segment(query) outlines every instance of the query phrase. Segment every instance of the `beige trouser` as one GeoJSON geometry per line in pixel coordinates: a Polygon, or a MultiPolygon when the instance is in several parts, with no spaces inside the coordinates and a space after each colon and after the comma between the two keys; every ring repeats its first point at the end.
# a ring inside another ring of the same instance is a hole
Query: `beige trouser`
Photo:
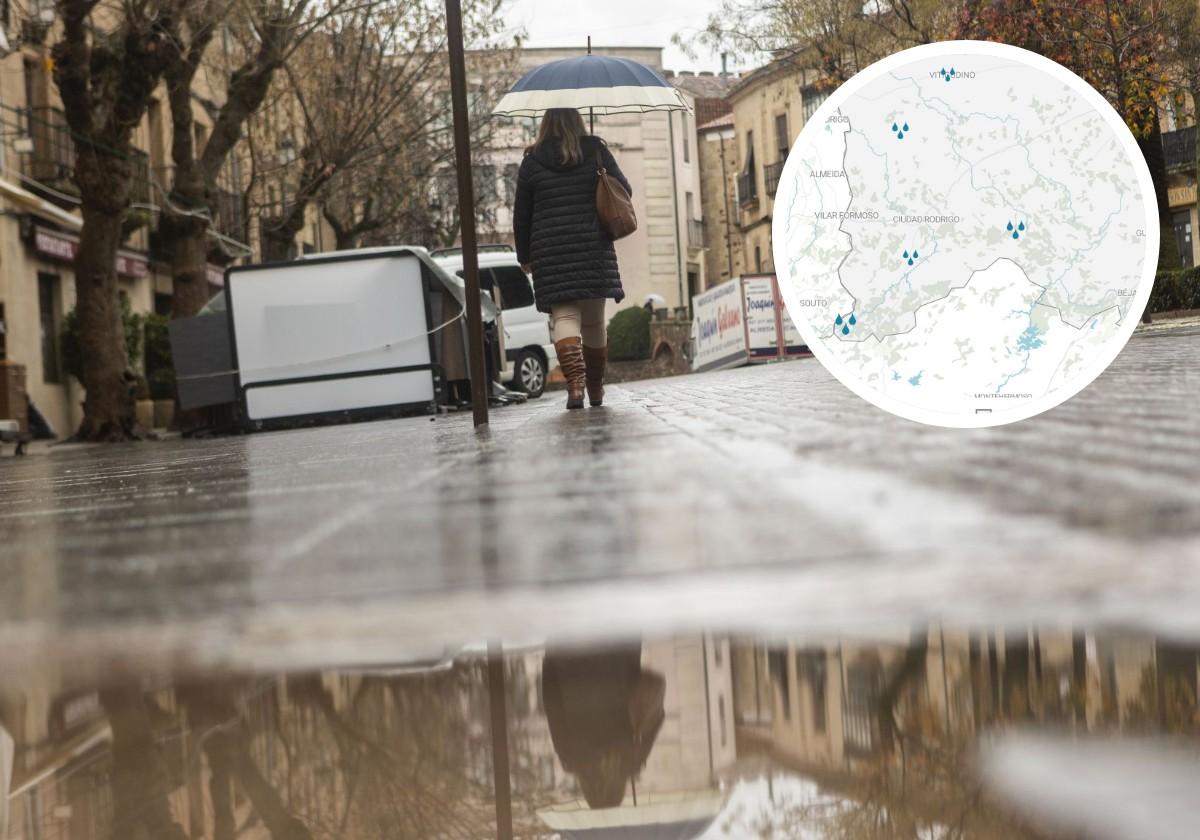
{"type": "Polygon", "coordinates": [[[556,342],[569,337],[581,337],[583,346],[601,348],[606,346],[606,331],[605,310],[607,299],[589,299],[559,304],[552,304],[550,317],[552,339],[556,342]]]}

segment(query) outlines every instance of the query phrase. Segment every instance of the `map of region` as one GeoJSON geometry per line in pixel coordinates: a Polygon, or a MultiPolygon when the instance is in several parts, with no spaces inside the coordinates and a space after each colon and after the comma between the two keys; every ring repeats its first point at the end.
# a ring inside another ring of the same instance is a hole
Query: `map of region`
{"type": "Polygon", "coordinates": [[[1130,131],[1097,92],[1067,69],[1032,53],[1007,45],[958,41],[909,49],[869,67],[834,92],[806,124],[788,157],[777,191],[773,226],[775,260],[784,302],[810,349],[841,382],[881,408],[919,422],[962,427],[997,425],[1031,416],[1061,403],[1091,382],[1118,354],[1142,315],[1153,281],[1158,245],[1157,211],[1149,173],[1130,131]]]}

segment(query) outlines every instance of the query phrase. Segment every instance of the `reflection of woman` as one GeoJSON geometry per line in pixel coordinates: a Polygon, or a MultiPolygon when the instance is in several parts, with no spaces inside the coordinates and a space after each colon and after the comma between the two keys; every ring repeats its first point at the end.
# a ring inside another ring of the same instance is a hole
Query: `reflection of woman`
{"type": "Polygon", "coordinates": [[[616,807],[623,801],[626,785],[644,766],[664,718],[665,681],[660,674],[642,668],[640,644],[586,653],[563,649],[547,649],[542,672],[543,702],[554,747],[565,769],[577,776],[588,804],[594,808],[616,807]]]}

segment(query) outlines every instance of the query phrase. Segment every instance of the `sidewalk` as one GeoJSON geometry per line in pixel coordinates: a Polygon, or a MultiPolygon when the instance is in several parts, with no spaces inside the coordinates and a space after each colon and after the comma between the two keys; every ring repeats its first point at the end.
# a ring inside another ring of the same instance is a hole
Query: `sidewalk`
{"type": "Polygon", "coordinates": [[[228,438],[86,448],[0,462],[0,605],[6,639],[60,647],[95,668],[134,644],[144,656],[279,666],[395,656],[396,648],[424,650],[467,639],[724,627],[843,633],[937,617],[962,624],[1048,620],[1200,630],[1200,326],[1141,331],[1101,380],[1056,411],[1013,426],[975,431],[933,429],[893,418],[846,392],[815,360],[612,386],[605,409],[564,412],[561,393],[493,412],[490,431],[477,439],[467,413],[228,438]]]}

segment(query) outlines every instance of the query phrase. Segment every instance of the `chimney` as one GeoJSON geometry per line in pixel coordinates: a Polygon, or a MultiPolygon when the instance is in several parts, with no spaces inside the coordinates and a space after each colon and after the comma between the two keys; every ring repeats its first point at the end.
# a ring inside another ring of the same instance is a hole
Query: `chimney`
{"type": "Polygon", "coordinates": [[[724,76],[728,74],[727,66],[727,62],[728,52],[721,52],[721,75],[724,76]]]}

